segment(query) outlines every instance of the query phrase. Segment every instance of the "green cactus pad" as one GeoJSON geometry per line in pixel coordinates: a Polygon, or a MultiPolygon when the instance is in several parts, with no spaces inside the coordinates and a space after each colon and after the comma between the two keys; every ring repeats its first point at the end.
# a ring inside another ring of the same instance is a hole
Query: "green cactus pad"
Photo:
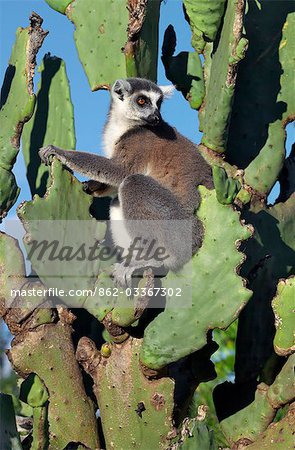
{"type": "Polygon", "coordinates": [[[241,439],[246,439],[252,442],[264,431],[274,418],[276,411],[268,401],[267,398],[268,387],[262,383],[257,388],[254,401],[244,408],[220,422],[220,425],[223,432],[231,445],[233,445],[241,439]]]}
{"type": "Polygon", "coordinates": [[[30,374],[23,382],[21,386],[20,393],[20,400],[26,403],[30,406],[34,408],[44,406],[48,400],[49,396],[47,390],[42,381],[36,374],[30,374]]]}
{"type": "Polygon", "coordinates": [[[66,12],[66,9],[68,6],[72,1],[73,0],[45,0],[48,5],[55,10],[63,14],[67,13],[66,12]]]}
{"type": "Polygon", "coordinates": [[[216,450],[216,444],[214,440],[214,435],[212,430],[209,430],[207,426],[204,422],[197,419],[186,419],[182,427],[181,434],[181,443],[176,448],[180,450],[198,450],[196,449],[216,450]]]}
{"type": "Polygon", "coordinates": [[[261,434],[258,438],[254,443],[247,446],[247,450],[268,450],[272,449],[279,450],[288,450],[294,448],[294,429],[295,411],[295,407],[294,402],[290,407],[288,412],[286,416],[278,422],[271,424],[265,432],[261,434]]]}
{"type": "Polygon", "coordinates": [[[104,319],[108,312],[112,310],[117,301],[117,297],[113,295],[108,295],[109,291],[110,293],[114,292],[114,285],[113,280],[110,275],[106,272],[99,273],[97,280],[95,284],[94,289],[96,289],[96,296],[88,296],[85,301],[83,306],[86,310],[100,321],[104,319]]]}
{"type": "Polygon", "coordinates": [[[227,157],[229,162],[236,165],[245,170],[245,182],[260,193],[265,195],[269,192],[276,181],[283,166],[285,155],[285,126],[295,118],[294,75],[294,34],[295,20],[294,3],[274,1],[270,2],[263,1],[260,8],[253,2],[249,2],[244,22],[246,33],[249,37],[250,44],[244,61],[239,67],[228,142],[227,157]]]}
{"type": "Polygon", "coordinates": [[[39,376],[46,386],[49,395],[48,418],[50,425],[50,449],[63,449],[71,442],[79,442],[92,449],[99,448],[94,410],[92,403],[85,393],[83,385],[82,376],[75,358],[74,349],[71,336],[72,330],[67,321],[54,324],[42,325],[32,332],[26,332],[25,339],[14,339],[9,353],[9,357],[16,371],[25,377],[33,372],[39,376]]]}
{"type": "Polygon", "coordinates": [[[214,41],[220,25],[224,11],[225,5],[225,0],[212,0],[209,2],[205,0],[183,0],[184,5],[187,18],[192,30],[192,44],[198,53],[202,52],[207,41],[214,41]]]}
{"type": "Polygon", "coordinates": [[[138,37],[135,49],[135,64],[136,72],[129,73],[127,69],[127,76],[135,76],[149,79],[155,82],[157,81],[158,51],[158,33],[160,10],[161,0],[155,0],[151,1],[148,1],[146,5],[146,11],[144,21],[138,37]]]}
{"type": "Polygon", "coordinates": [[[25,268],[24,259],[17,240],[2,232],[0,232],[0,315],[4,314],[9,304],[5,303],[11,299],[11,289],[19,289],[25,283],[25,268]]]}
{"type": "Polygon", "coordinates": [[[272,300],[272,305],[275,316],[276,334],[274,340],[274,347],[277,354],[285,356],[295,351],[294,332],[294,312],[295,286],[295,277],[293,276],[285,280],[281,280],[278,285],[276,297],[272,300]]]}
{"type": "Polygon", "coordinates": [[[131,325],[137,321],[144,311],[152,297],[152,293],[154,285],[154,280],[152,275],[151,277],[151,272],[145,272],[144,277],[140,280],[138,284],[139,294],[133,298],[128,297],[125,295],[121,295],[117,302],[117,306],[113,309],[112,314],[112,321],[113,323],[122,327],[127,327],[131,325]],[[144,289],[146,289],[146,295],[141,295],[144,289]],[[149,294],[149,289],[151,290],[150,295],[149,294]]]}
{"type": "MultiPolygon", "coordinates": [[[[282,29],[282,34],[279,46],[279,57],[281,74],[279,84],[280,88],[274,105],[285,105],[284,110],[280,118],[271,122],[268,129],[268,138],[265,144],[261,149],[259,154],[250,164],[245,171],[245,181],[253,188],[261,193],[268,193],[276,181],[284,162],[285,152],[285,127],[288,122],[294,120],[295,114],[295,99],[293,86],[294,74],[294,60],[291,55],[294,55],[294,46],[293,41],[294,37],[295,17],[295,13],[293,9],[293,13],[288,15],[282,29]],[[263,177],[259,176],[263,171],[263,177]]],[[[278,3],[277,7],[281,6],[278,3]]]]}
{"type": "Polygon", "coordinates": [[[95,393],[97,397],[101,414],[103,431],[107,448],[126,449],[166,449],[168,444],[166,437],[172,427],[172,419],[174,382],[168,378],[150,381],[142,373],[139,362],[139,354],[141,343],[138,339],[130,338],[122,344],[113,346],[111,355],[99,365],[95,378],[95,393]]]}
{"type": "Polygon", "coordinates": [[[245,221],[252,223],[255,228],[254,238],[247,242],[245,252],[248,258],[242,268],[242,275],[250,280],[249,286],[253,291],[253,296],[239,318],[235,367],[236,380],[241,383],[249,379],[256,379],[268,359],[274,352],[273,340],[274,328],[274,316],[271,306],[271,301],[275,296],[278,282],[282,278],[287,278],[294,274],[295,260],[295,242],[294,227],[295,205],[295,195],[293,194],[286,202],[277,204],[272,207],[263,208],[259,205],[250,210],[244,212],[245,221]]]}
{"type": "Polygon", "coordinates": [[[18,432],[17,431],[14,408],[11,396],[0,392],[0,409],[1,413],[0,434],[1,450],[23,450],[18,432]]]}
{"type": "MultiPolygon", "coordinates": [[[[241,36],[243,23],[243,10],[244,0],[240,0],[227,3],[223,26],[217,48],[213,53],[210,65],[210,76],[208,81],[206,81],[206,95],[200,113],[200,117],[201,127],[203,131],[202,143],[211,149],[219,153],[225,152],[226,147],[228,127],[230,118],[232,102],[235,88],[236,74],[236,66],[240,59],[242,59],[247,46],[247,41],[241,36]]],[[[207,55],[210,59],[211,56],[207,55]]]]}
{"type": "MultiPolygon", "coordinates": [[[[104,238],[105,230],[105,224],[97,222],[90,216],[89,209],[92,198],[83,192],[82,185],[69,171],[65,169],[59,161],[54,160],[51,169],[51,184],[45,197],[41,199],[37,194],[32,201],[21,204],[17,212],[26,230],[24,240],[28,254],[33,247],[35,240],[38,244],[43,241],[51,243],[57,240],[60,249],[68,245],[75,249],[83,243],[87,249],[104,238]],[[47,231],[41,231],[44,222],[47,231]],[[85,232],[81,225],[85,220],[85,232]],[[54,224],[58,223],[56,230],[54,224]]],[[[93,288],[97,276],[104,264],[98,259],[91,262],[88,258],[80,259],[72,259],[70,265],[66,258],[49,258],[48,250],[45,258],[40,258],[40,251],[34,251],[31,257],[32,266],[43,283],[49,288],[58,288],[66,291],[70,289],[77,290],[77,295],[63,298],[65,302],[69,300],[72,305],[81,305],[89,294],[85,290],[93,288]]]]}
{"type": "Polygon", "coordinates": [[[17,187],[15,178],[11,171],[16,159],[20,146],[20,139],[24,123],[28,121],[33,114],[35,103],[35,96],[33,92],[33,80],[32,75],[34,72],[36,55],[47,33],[41,29],[42,19],[37,15],[34,12],[31,17],[31,26],[27,28],[18,28],[16,34],[16,39],[9,62],[9,66],[6,72],[1,94],[0,127],[0,146],[1,150],[0,159],[0,219],[6,216],[8,211],[16,201],[19,194],[19,188],[17,187]]]}
{"type": "Polygon", "coordinates": [[[47,182],[49,175],[49,168],[42,164],[38,153],[38,149],[44,146],[51,144],[64,149],[75,149],[75,136],[73,106],[71,100],[69,83],[66,72],[65,64],[61,59],[46,54],[38,70],[41,74],[41,80],[38,86],[37,98],[35,112],[29,123],[25,125],[22,136],[22,148],[27,169],[27,175],[32,195],[38,194],[40,197],[45,194],[47,182]]]}
{"type": "Polygon", "coordinates": [[[191,107],[194,109],[198,109],[201,105],[205,95],[205,89],[202,66],[200,58],[197,52],[180,52],[177,56],[173,56],[176,44],[176,36],[173,26],[169,25],[165,32],[163,45],[162,48],[162,61],[164,65],[166,77],[170,80],[189,102],[191,107]]]}
{"type": "Polygon", "coordinates": [[[291,355],[270,387],[263,383],[258,385],[255,395],[255,399],[247,406],[235,413],[220,422],[221,428],[227,438],[232,445],[243,439],[247,439],[252,442],[256,440],[259,435],[264,432],[275,416],[277,409],[294,400],[294,369],[295,355],[291,355]]]}
{"type": "Polygon", "coordinates": [[[269,388],[267,395],[268,400],[272,405],[273,407],[277,409],[294,400],[295,395],[294,390],[294,374],[295,358],[295,354],[289,356],[286,362],[272,384],[269,388]]]}
{"type": "Polygon", "coordinates": [[[75,0],[67,10],[67,16],[74,24],[76,28],[74,36],[76,45],[80,59],[86,73],[90,86],[93,91],[112,83],[118,78],[126,78],[126,69],[125,56],[122,51],[127,39],[127,34],[126,32],[129,18],[125,0],[110,0],[106,2],[90,0],[75,0]]]}
{"type": "Polygon", "coordinates": [[[224,329],[237,318],[239,312],[251,296],[251,291],[246,289],[244,280],[237,275],[237,269],[243,260],[245,256],[237,250],[238,242],[247,239],[251,236],[251,228],[241,225],[238,212],[233,210],[230,205],[221,205],[216,198],[215,191],[210,191],[200,185],[199,189],[202,199],[197,215],[204,225],[204,236],[202,246],[192,260],[192,275],[186,265],[179,274],[169,273],[163,281],[164,288],[173,288],[189,286],[192,293],[192,304],[180,305],[180,301],[188,300],[173,296],[167,298],[166,310],[157,316],[151,324],[145,329],[144,340],[141,352],[141,361],[147,366],[154,369],[158,369],[203,347],[206,343],[206,336],[209,329],[220,328],[224,329]],[[216,253],[217,248],[222,249],[221,253],[216,253]],[[188,269],[188,274],[184,273],[188,269]]]}
{"type": "Polygon", "coordinates": [[[30,450],[34,450],[47,449],[49,444],[48,421],[48,405],[42,407],[35,407],[33,410],[33,430],[32,435],[33,441],[31,445],[30,450]]]}
{"type": "Polygon", "coordinates": [[[238,193],[241,187],[239,181],[232,178],[228,177],[226,171],[221,167],[217,166],[213,166],[212,170],[215,190],[216,190],[216,194],[218,201],[222,204],[231,204],[234,200],[238,193]]]}

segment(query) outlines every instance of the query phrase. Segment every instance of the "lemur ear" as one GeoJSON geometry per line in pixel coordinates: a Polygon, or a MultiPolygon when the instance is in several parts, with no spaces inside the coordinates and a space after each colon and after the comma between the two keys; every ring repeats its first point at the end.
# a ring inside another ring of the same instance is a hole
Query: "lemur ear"
{"type": "Polygon", "coordinates": [[[124,94],[129,94],[132,90],[131,85],[127,80],[121,79],[117,79],[119,80],[116,80],[112,87],[112,93],[117,94],[118,98],[123,101],[124,97],[124,94]]]}
{"type": "Polygon", "coordinates": [[[172,96],[174,92],[175,88],[175,86],[173,85],[170,85],[166,86],[159,86],[163,94],[164,98],[168,98],[172,96]]]}

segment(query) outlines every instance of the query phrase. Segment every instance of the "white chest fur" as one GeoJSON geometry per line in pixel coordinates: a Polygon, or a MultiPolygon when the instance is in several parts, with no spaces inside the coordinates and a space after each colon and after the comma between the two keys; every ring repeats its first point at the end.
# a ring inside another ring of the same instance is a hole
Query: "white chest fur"
{"type": "Polygon", "coordinates": [[[105,155],[109,158],[111,158],[114,152],[115,146],[123,134],[127,132],[131,127],[130,121],[124,120],[118,120],[115,116],[111,116],[108,121],[105,127],[104,132],[103,139],[103,143],[105,155]]]}
{"type": "Polygon", "coordinates": [[[125,226],[124,221],[123,212],[119,202],[114,202],[110,208],[111,232],[114,243],[118,246],[125,250],[123,255],[127,254],[127,251],[131,243],[131,239],[129,234],[125,226]]]}

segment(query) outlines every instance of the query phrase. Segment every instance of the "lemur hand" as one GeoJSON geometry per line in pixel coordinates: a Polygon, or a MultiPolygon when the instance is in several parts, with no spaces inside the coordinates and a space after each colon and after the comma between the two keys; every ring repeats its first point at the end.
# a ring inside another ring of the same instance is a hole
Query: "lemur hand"
{"type": "Polygon", "coordinates": [[[58,148],[52,145],[48,145],[48,146],[40,148],[38,153],[43,163],[45,163],[45,165],[50,165],[52,162],[53,157],[58,155],[58,148]]]}
{"type": "Polygon", "coordinates": [[[96,191],[103,190],[101,191],[105,190],[108,185],[105,184],[94,180],[83,181],[83,188],[84,192],[89,193],[87,194],[93,195],[96,191]]]}

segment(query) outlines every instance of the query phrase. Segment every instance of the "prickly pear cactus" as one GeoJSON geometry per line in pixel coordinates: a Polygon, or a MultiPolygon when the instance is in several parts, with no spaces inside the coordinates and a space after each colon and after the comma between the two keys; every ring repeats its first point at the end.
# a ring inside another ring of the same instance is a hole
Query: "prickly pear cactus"
{"type": "Polygon", "coordinates": [[[46,2],[54,9],[66,15],[75,25],[74,37],[80,60],[87,75],[91,90],[106,89],[118,78],[124,78],[132,76],[146,77],[156,81],[157,73],[158,38],[158,25],[160,5],[160,0],[149,1],[117,0],[110,0],[106,2],[99,0],[80,0],[60,2],[53,0],[46,2]],[[115,62],[111,55],[116,55],[115,62]]]}
{"type": "Polygon", "coordinates": [[[16,183],[15,177],[11,171],[20,148],[20,139],[24,123],[28,121],[33,114],[35,103],[35,96],[33,90],[33,75],[36,62],[36,55],[47,33],[41,28],[42,20],[37,14],[33,13],[31,17],[31,22],[29,27],[25,28],[19,28],[16,33],[16,39],[9,62],[1,92],[0,129],[1,127],[0,140],[1,153],[0,160],[0,219],[6,216],[8,211],[16,201],[20,191],[16,183]]]}
{"type": "Polygon", "coordinates": [[[245,16],[245,30],[251,41],[245,59],[241,65],[239,71],[232,117],[229,133],[228,157],[230,162],[237,165],[245,170],[245,182],[264,195],[269,193],[276,180],[283,166],[285,155],[285,128],[288,123],[294,120],[295,102],[293,93],[294,65],[293,33],[295,18],[293,1],[282,3],[278,1],[270,2],[263,1],[259,2],[248,2],[247,12],[245,16]],[[260,51],[267,48],[273,36],[276,36],[271,47],[271,53],[260,51]],[[247,82],[251,73],[251,83],[247,82]],[[259,64],[254,63],[259,59],[259,64]]]}
{"type": "Polygon", "coordinates": [[[71,100],[70,89],[64,61],[59,58],[46,54],[38,70],[41,74],[41,78],[36,97],[36,107],[33,115],[30,121],[25,125],[22,136],[22,148],[27,169],[27,176],[30,186],[32,197],[36,194],[42,196],[45,194],[49,176],[49,168],[42,164],[38,153],[38,149],[49,144],[70,150],[75,148],[74,112],[71,100]]]}
{"type": "Polygon", "coordinates": [[[226,2],[223,0],[212,0],[209,6],[205,0],[184,0],[183,2],[186,14],[186,18],[191,26],[192,32],[192,44],[200,54],[202,52],[205,46],[206,42],[210,41],[213,42],[217,34],[224,12],[226,2]]]}
{"type": "Polygon", "coordinates": [[[272,446],[278,450],[292,449],[294,443],[293,439],[293,435],[295,416],[295,405],[293,402],[289,408],[287,413],[285,417],[278,422],[271,424],[265,432],[260,435],[256,442],[247,446],[247,449],[254,450],[269,450],[272,446]]]}
{"type": "Polygon", "coordinates": [[[181,305],[184,299],[173,296],[167,299],[166,310],[157,317],[145,330],[144,341],[141,351],[141,359],[144,364],[154,369],[158,369],[182,357],[199,349],[205,345],[208,329],[225,328],[232,322],[251,295],[250,291],[245,288],[245,282],[237,273],[237,268],[245,257],[238,251],[237,246],[242,241],[251,237],[251,228],[240,224],[239,215],[231,206],[222,205],[218,202],[214,191],[210,191],[203,187],[199,187],[202,199],[198,214],[204,226],[204,234],[202,247],[192,259],[192,274],[189,268],[184,267],[179,274],[169,274],[162,284],[166,287],[174,288],[181,287],[183,291],[183,296],[187,295],[186,286],[191,286],[192,303],[181,305]],[[223,254],[216,263],[216,249],[220,246],[223,241],[223,254]],[[206,280],[210,280],[210,290],[208,284],[206,280]],[[226,236],[223,229],[227,229],[226,236]]]}
{"type": "MultiPolygon", "coordinates": [[[[199,117],[200,121],[200,128],[203,132],[202,143],[209,148],[219,153],[226,152],[227,135],[236,80],[237,70],[237,65],[244,57],[248,42],[242,35],[242,31],[244,6],[244,0],[237,0],[239,1],[228,2],[223,19],[223,24],[217,48],[208,58],[211,58],[210,67],[210,75],[207,81],[206,93],[199,117]],[[220,95],[215,95],[217,91],[220,95]]],[[[223,7],[223,2],[219,2],[220,8],[223,7]]]]}
{"type": "Polygon", "coordinates": [[[293,401],[294,397],[293,374],[294,369],[295,355],[290,356],[271,386],[262,383],[258,385],[255,394],[255,399],[249,405],[222,421],[221,426],[231,445],[237,445],[241,442],[245,442],[252,443],[264,432],[271,423],[275,416],[277,409],[293,401]]]}
{"type": "Polygon", "coordinates": [[[198,109],[202,104],[205,94],[205,88],[204,83],[203,70],[200,58],[197,52],[181,52],[175,56],[174,55],[176,44],[176,34],[172,25],[169,25],[165,32],[162,50],[162,59],[165,69],[166,77],[170,80],[189,102],[191,107],[194,109],[198,109]]]}
{"type": "Polygon", "coordinates": [[[23,284],[25,280],[25,266],[24,259],[17,240],[2,232],[0,232],[0,310],[1,316],[3,316],[11,304],[11,297],[10,293],[11,289],[19,289],[23,284]]]}
{"type": "MultiPolygon", "coordinates": [[[[123,449],[212,450],[217,448],[282,449],[292,448],[292,429],[294,425],[294,393],[293,381],[294,347],[292,312],[294,292],[295,243],[294,238],[295,197],[294,190],[294,148],[286,159],[285,128],[295,117],[293,86],[294,1],[183,0],[184,17],[191,27],[193,50],[175,54],[177,36],[171,24],[162,37],[162,59],[167,77],[183,95],[191,107],[199,111],[199,124],[203,134],[199,150],[212,167],[214,190],[199,187],[201,202],[196,214],[203,225],[202,247],[177,274],[169,273],[160,280],[148,269],[138,284],[147,293],[133,298],[113,284],[112,272],[115,259],[71,261],[69,249],[81,242],[90,248],[103,249],[107,224],[97,221],[107,217],[101,199],[93,199],[84,192],[81,183],[56,159],[50,169],[41,164],[37,148],[50,144],[71,149],[75,147],[74,113],[64,61],[46,54],[40,67],[41,78],[36,97],[33,91],[33,76],[36,54],[46,34],[41,27],[42,19],[33,12],[30,27],[19,30],[1,92],[0,173],[0,216],[4,218],[19,193],[12,170],[23,129],[22,144],[32,197],[18,206],[18,215],[25,228],[25,256],[16,240],[0,232],[0,313],[14,337],[8,355],[12,366],[21,378],[20,399],[26,403],[33,429],[20,444],[10,397],[0,394],[0,408],[4,404],[8,412],[0,426],[1,442],[4,448],[59,449],[123,449]],[[63,250],[56,248],[54,262],[32,249],[45,236],[48,242],[54,240],[63,243],[63,250]],[[50,297],[45,288],[75,289],[76,297],[50,297]],[[166,298],[153,309],[155,297],[148,292],[156,286],[166,289],[166,298]],[[267,196],[277,179],[280,184],[280,194],[274,205],[268,205],[267,196]],[[230,352],[226,344],[230,334],[227,327],[238,322],[236,339],[231,338],[230,352]],[[42,294],[35,303],[29,294],[31,288],[41,290],[42,294]],[[27,277],[24,261],[28,254],[33,272],[27,277]],[[229,352],[231,364],[221,371],[224,355],[229,352]],[[13,299],[10,293],[12,288],[20,290],[13,299]]],[[[115,79],[136,76],[157,80],[160,0],[46,0],[52,9],[67,16],[75,26],[74,37],[79,57],[92,90],[108,89],[115,79]]]]}
{"type": "Polygon", "coordinates": [[[275,316],[276,333],[274,339],[274,348],[277,354],[285,356],[295,351],[294,332],[293,334],[294,317],[293,312],[295,293],[295,276],[280,281],[277,288],[277,294],[272,302],[272,306],[275,316]]]}
{"type": "Polygon", "coordinates": [[[45,448],[49,446],[48,431],[48,402],[49,396],[46,387],[38,375],[31,373],[22,383],[20,391],[20,400],[27,404],[33,408],[33,441],[31,447],[32,450],[36,450],[39,448],[45,448]]]}
{"type": "MultiPolygon", "coordinates": [[[[73,266],[69,267],[67,258],[41,258],[39,250],[32,253],[35,242],[45,245],[44,249],[48,251],[47,243],[57,242],[62,243],[65,247],[77,249],[82,244],[87,245],[87,248],[95,245],[96,240],[102,240],[105,233],[105,226],[95,221],[90,215],[89,210],[92,199],[83,192],[82,185],[56,160],[51,167],[51,184],[46,198],[40,198],[37,194],[32,201],[23,203],[18,210],[18,215],[24,225],[26,232],[24,239],[27,250],[31,257],[32,266],[42,281],[49,287],[56,287],[65,290],[73,289],[82,294],[71,298],[72,305],[82,305],[87,297],[85,290],[93,288],[98,274],[101,269],[101,260],[94,262],[88,260],[78,263],[75,270],[73,266]],[[81,230],[79,225],[81,220],[85,221],[85,229],[81,230]],[[65,198],[68,202],[65,209],[65,198]],[[44,242],[44,235],[48,241],[44,242]],[[63,196],[59,195],[62,189],[63,196]],[[74,279],[73,274],[77,275],[74,279]]],[[[56,248],[57,256],[62,249],[56,248]]]]}
{"type": "Polygon", "coordinates": [[[57,11],[63,14],[65,14],[67,6],[71,3],[71,0],[45,0],[46,2],[50,6],[57,11]]]}
{"type": "Polygon", "coordinates": [[[83,357],[83,366],[92,376],[94,383],[94,391],[99,405],[105,439],[107,448],[138,449],[146,449],[148,444],[149,448],[158,448],[163,450],[167,448],[167,436],[172,427],[173,398],[174,384],[170,378],[162,378],[158,380],[148,380],[143,374],[140,368],[139,355],[141,344],[140,340],[130,338],[121,345],[113,344],[110,352],[105,357],[101,351],[101,357],[97,351],[89,352],[90,342],[81,342],[78,348],[78,360],[88,352],[88,358],[83,357]]]}
{"type": "Polygon", "coordinates": [[[50,400],[48,407],[48,420],[50,425],[49,438],[49,448],[65,448],[70,442],[79,442],[86,447],[95,449],[99,447],[94,410],[91,401],[85,394],[82,379],[82,375],[78,368],[78,364],[74,357],[74,349],[71,338],[72,329],[70,324],[73,319],[72,313],[60,311],[59,321],[54,324],[48,324],[42,325],[32,332],[26,333],[25,338],[20,334],[14,339],[11,349],[8,354],[9,358],[17,371],[24,378],[32,373],[36,374],[42,381],[47,389],[38,381],[39,387],[37,385],[38,394],[30,391],[26,398],[30,405],[36,407],[44,406],[47,390],[50,400]]]}

